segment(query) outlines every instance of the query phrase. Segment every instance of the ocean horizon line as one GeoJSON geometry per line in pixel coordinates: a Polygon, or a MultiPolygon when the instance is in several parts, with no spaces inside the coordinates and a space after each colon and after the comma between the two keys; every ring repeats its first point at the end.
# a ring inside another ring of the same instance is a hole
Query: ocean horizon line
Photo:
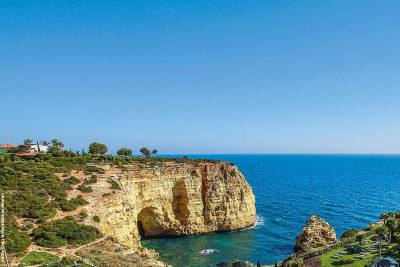
{"type": "Polygon", "coordinates": [[[328,153],[172,153],[158,154],[158,156],[214,156],[212,155],[219,156],[225,156],[240,155],[247,156],[245,155],[252,156],[400,156],[400,153],[332,153],[326,152],[328,153]]]}

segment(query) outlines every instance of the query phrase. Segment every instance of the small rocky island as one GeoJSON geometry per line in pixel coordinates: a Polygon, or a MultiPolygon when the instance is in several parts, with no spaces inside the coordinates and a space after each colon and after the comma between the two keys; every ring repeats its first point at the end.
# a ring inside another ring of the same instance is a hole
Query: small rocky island
{"type": "Polygon", "coordinates": [[[330,245],[337,241],[336,236],[335,230],[331,225],[321,218],[313,214],[308,220],[302,230],[299,236],[296,237],[295,252],[305,252],[313,249],[330,245]]]}

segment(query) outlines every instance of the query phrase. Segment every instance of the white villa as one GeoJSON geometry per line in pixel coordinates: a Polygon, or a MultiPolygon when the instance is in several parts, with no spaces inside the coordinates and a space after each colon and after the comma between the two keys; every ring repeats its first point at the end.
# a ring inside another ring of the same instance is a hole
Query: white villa
{"type": "Polygon", "coordinates": [[[35,144],[30,146],[30,152],[35,153],[35,152],[37,153],[41,152],[39,153],[48,153],[49,149],[49,147],[44,145],[39,145],[35,144]]]}

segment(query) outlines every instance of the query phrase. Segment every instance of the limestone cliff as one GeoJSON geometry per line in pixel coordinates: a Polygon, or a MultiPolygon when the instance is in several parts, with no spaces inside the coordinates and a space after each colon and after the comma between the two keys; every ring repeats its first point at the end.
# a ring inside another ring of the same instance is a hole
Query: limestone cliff
{"type": "MultiPolygon", "coordinates": [[[[237,167],[225,162],[191,161],[165,161],[148,164],[136,163],[125,166],[122,171],[117,168],[110,168],[105,175],[111,178],[118,183],[121,189],[89,200],[89,217],[100,216],[100,222],[87,221],[98,227],[104,233],[113,237],[120,243],[135,248],[140,248],[139,239],[150,237],[190,235],[243,229],[254,225],[256,217],[255,198],[251,188],[237,167]]],[[[94,190],[101,192],[108,184],[100,182],[95,185],[94,190]]]]}
{"type": "Polygon", "coordinates": [[[305,252],[311,249],[329,245],[336,242],[336,234],[334,228],[324,220],[318,217],[319,216],[312,215],[306,223],[300,235],[296,239],[296,243],[295,250],[298,252],[305,252]]]}

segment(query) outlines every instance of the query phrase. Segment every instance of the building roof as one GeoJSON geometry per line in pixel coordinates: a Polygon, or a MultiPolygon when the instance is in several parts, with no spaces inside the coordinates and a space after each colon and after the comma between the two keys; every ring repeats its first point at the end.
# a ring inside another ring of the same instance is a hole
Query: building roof
{"type": "Polygon", "coordinates": [[[20,156],[33,156],[39,154],[35,152],[18,152],[16,153],[15,154],[15,155],[20,156]]]}
{"type": "Polygon", "coordinates": [[[18,147],[16,145],[12,144],[0,144],[0,148],[11,148],[18,147]]]}

